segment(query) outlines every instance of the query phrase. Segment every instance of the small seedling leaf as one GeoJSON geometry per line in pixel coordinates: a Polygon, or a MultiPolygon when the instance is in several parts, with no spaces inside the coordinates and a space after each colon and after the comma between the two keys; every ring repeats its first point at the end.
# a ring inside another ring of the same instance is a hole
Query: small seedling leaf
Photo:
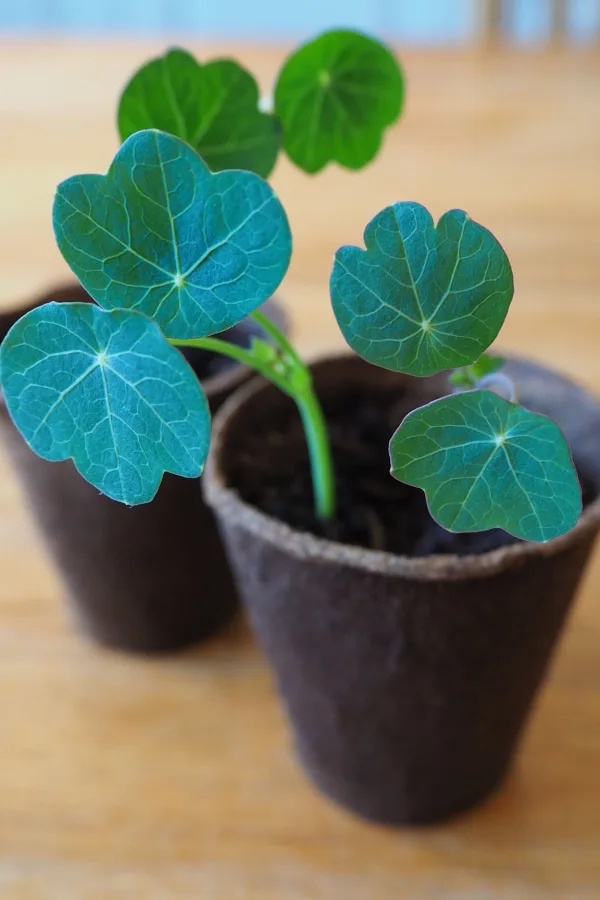
{"type": "Polygon", "coordinates": [[[275,362],[278,357],[278,352],[271,342],[256,337],[251,340],[251,353],[253,358],[259,363],[265,365],[269,365],[275,362]]]}
{"type": "Polygon", "coordinates": [[[210,416],[207,401],[192,369],[177,350],[170,346],[155,323],[137,312],[119,310],[108,312],[88,303],[51,303],[30,311],[11,328],[0,349],[0,374],[7,407],[19,431],[33,450],[48,461],[72,459],[81,475],[108,497],[130,505],[148,502],[155,496],[165,471],[193,479],[201,474],[210,443],[210,416]]]}
{"type": "Polygon", "coordinates": [[[444,214],[436,227],[429,212],[418,203],[404,202],[385,208],[368,224],[364,236],[366,249],[352,246],[342,247],[336,254],[330,285],[333,309],[344,336],[351,347],[368,361],[392,370],[421,376],[474,363],[495,339],[505,319],[513,294],[513,277],[509,261],[501,246],[491,233],[460,210],[452,210],[444,214]]]}
{"type": "Polygon", "coordinates": [[[505,359],[501,357],[494,357],[484,353],[470,368],[472,376],[476,382],[484,378],[499,372],[505,364],[505,359]]]}
{"type": "Polygon", "coordinates": [[[452,384],[465,388],[471,388],[476,387],[478,382],[500,371],[505,364],[504,358],[500,357],[493,357],[484,353],[476,362],[469,366],[461,367],[450,374],[449,379],[452,384]]]}
{"type": "Polygon", "coordinates": [[[359,169],[371,161],[379,150],[385,130],[399,118],[404,100],[404,78],[395,56],[382,43],[357,32],[338,30],[325,33],[299,48],[286,62],[279,75],[275,90],[275,112],[282,125],[285,151],[293,162],[308,173],[316,173],[331,161],[351,169],[359,169]]]}
{"type": "Polygon", "coordinates": [[[519,538],[543,543],[570,530],[581,513],[581,492],[569,448],[558,426],[547,417],[533,413],[486,390],[476,390],[440,399],[408,414],[390,441],[390,455],[393,477],[424,490],[431,515],[442,527],[455,532],[476,532],[498,527],[519,538]]]}
{"type": "Polygon", "coordinates": [[[271,296],[285,275],[291,255],[291,235],[285,212],[274,192],[262,179],[250,172],[228,171],[212,174],[196,152],[180,139],[154,130],[135,133],[123,144],[106,175],[83,175],[71,177],[58,186],[53,213],[56,240],[63,256],[90,295],[105,309],[132,308],[154,319],[168,338],[197,338],[220,332],[238,323],[271,296]]]}
{"type": "Polygon", "coordinates": [[[215,60],[201,66],[188,52],[176,48],[168,51],[164,56],[151,60],[137,71],[125,88],[120,100],[118,115],[119,133],[123,141],[135,132],[155,127],[180,138],[197,150],[212,171],[243,168],[266,178],[273,169],[280,147],[280,125],[275,117],[260,111],[258,86],[252,75],[233,60],[215,60]]]}

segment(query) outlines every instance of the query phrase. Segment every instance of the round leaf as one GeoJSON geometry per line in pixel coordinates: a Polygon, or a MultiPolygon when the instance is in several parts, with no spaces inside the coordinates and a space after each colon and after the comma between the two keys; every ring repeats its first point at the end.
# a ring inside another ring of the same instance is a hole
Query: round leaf
{"type": "Polygon", "coordinates": [[[369,361],[386,368],[419,376],[474,363],[495,339],[506,317],[514,292],[512,271],[506,254],[492,234],[459,209],[444,213],[436,228],[429,212],[418,203],[404,202],[385,208],[367,226],[364,236],[366,250],[352,246],[342,247],[336,254],[330,285],[334,313],[346,340],[355,351],[369,361]]]}
{"type": "Polygon", "coordinates": [[[123,144],[106,175],[80,175],[68,179],[58,186],[53,213],[56,240],[63,256],[90,295],[104,308],[133,308],[156,320],[167,337],[189,339],[220,332],[238,323],[271,296],[285,275],[291,255],[291,236],[285,212],[274,192],[261,178],[249,172],[229,171],[212,174],[196,152],[180,139],[154,130],[137,132],[123,144]]]}
{"type": "Polygon", "coordinates": [[[581,492],[568,446],[558,426],[547,417],[533,413],[486,390],[476,390],[440,399],[408,414],[390,442],[390,454],[393,476],[399,480],[424,489],[432,517],[446,529],[456,532],[482,531],[498,527],[519,538],[543,543],[570,530],[581,514],[581,492]]]}
{"type": "Polygon", "coordinates": [[[258,86],[251,74],[232,60],[216,60],[201,66],[190,53],[180,49],[172,49],[163,56],[150,61],[138,70],[124,89],[118,109],[118,124],[121,141],[140,130],[156,128],[179,137],[195,148],[212,170],[245,169],[267,177],[273,169],[280,147],[280,128],[276,117],[260,112],[258,86]]]}
{"type": "Polygon", "coordinates": [[[0,374],[7,407],[19,431],[35,453],[52,462],[72,458],[81,475],[107,496],[131,505],[152,501],[165,471],[186,477],[200,477],[210,444],[210,416],[207,401],[191,368],[178,351],[169,345],[156,324],[138,313],[121,310],[106,312],[89,303],[52,303],[31,310],[12,327],[0,348],[0,374]]]}
{"type": "Polygon", "coordinates": [[[285,150],[292,161],[307,172],[316,173],[333,160],[350,169],[359,169],[372,160],[379,150],[385,129],[399,119],[404,99],[404,78],[395,56],[381,43],[357,32],[337,30],[326,33],[299,48],[288,60],[280,72],[275,91],[275,112],[282,124],[285,150]]]}

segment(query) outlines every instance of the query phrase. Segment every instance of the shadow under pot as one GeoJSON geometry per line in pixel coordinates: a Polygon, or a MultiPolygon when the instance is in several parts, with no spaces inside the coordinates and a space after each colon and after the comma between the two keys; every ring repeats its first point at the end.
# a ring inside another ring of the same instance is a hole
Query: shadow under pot
{"type": "MultiPolygon", "coordinates": [[[[99,643],[124,651],[150,653],[175,651],[211,636],[231,619],[238,605],[235,587],[213,516],[203,501],[199,480],[165,475],[154,502],[131,508],[106,498],[80,476],[71,461],[49,462],[33,454],[14,426],[0,398],[0,430],[11,461],[19,479],[27,501],[65,586],[69,609],[79,630],[99,643]]],[[[243,366],[206,351],[186,347],[185,354],[203,386],[213,413],[252,374],[243,366]]],[[[73,285],[52,291],[29,306],[0,314],[0,340],[27,310],[46,302],[90,302],[88,294],[79,286],[73,285]]],[[[261,332],[248,320],[225,333],[234,344],[246,345],[251,335],[261,332]]],[[[262,309],[283,325],[281,309],[271,302],[262,309]]]]}
{"type": "Polygon", "coordinates": [[[543,545],[520,542],[497,530],[478,535],[451,535],[432,522],[422,492],[394,481],[389,474],[388,440],[406,412],[447,392],[444,378],[416,379],[388,372],[349,356],[322,361],[313,367],[316,388],[324,406],[333,447],[338,495],[338,519],[324,532],[311,510],[311,484],[302,433],[293,404],[264,381],[256,379],[227,402],[214,423],[212,453],[203,482],[205,495],[217,515],[251,623],[272,666],[291,725],[297,754],[311,778],[324,793],[362,817],[394,824],[432,824],[472,807],[499,787],[508,770],[533,701],[543,679],[590,554],[600,523],[600,405],[584,391],[553,372],[525,362],[511,361],[507,372],[515,378],[524,405],[555,418],[570,442],[584,489],[585,510],[577,526],[567,535],[543,545]]]}

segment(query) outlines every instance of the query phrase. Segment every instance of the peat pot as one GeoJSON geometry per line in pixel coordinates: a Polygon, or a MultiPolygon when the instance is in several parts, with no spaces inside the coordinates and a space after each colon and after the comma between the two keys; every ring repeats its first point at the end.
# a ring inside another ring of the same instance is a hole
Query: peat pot
{"type": "Polygon", "coordinates": [[[449,535],[429,519],[422,493],[396,482],[388,475],[387,441],[407,410],[440,395],[445,388],[444,378],[414,379],[374,367],[352,356],[324,360],[313,367],[316,386],[325,408],[336,459],[339,505],[338,520],[324,537],[310,514],[310,479],[293,403],[261,379],[253,380],[225,404],[215,421],[211,459],[203,480],[204,493],[216,513],[251,623],[273,668],[291,726],[298,758],[322,792],[364,818],[398,824],[434,823],[467,809],[496,791],[508,771],[534,699],[546,673],[595,540],[600,520],[600,405],[586,392],[553,372],[527,362],[511,361],[507,370],[516,380],[523,405],[554,417],[569,439],[584,488],[585,512],[570,534],[543,545],[519,542],[498,531],[476,536],[449,535]],[[346,542],[362,529],[373,550],[346,542]]]}
{"type": "MultiPolygon", "coordinates": [[[[4,404],[0,402],[0,431],[28,503],[64,583],[70,611],[79,629],[97,642],[120,650],[143,653],[172,652],[208,637],[229,621],[237,606],[236,591],[212,513],[203,502],[199,482],[166,474],[154,502],[130,508],[106,498],[79,476],[71,461],[49,462],[33,454],[14,427],[4,404]]],[[[251,373],[244,367],[207,352],[186,348],[185,355],[201,380],[213,413],[251,373]]],[[[27,307],[0,313],[0,339],[26,310],[47,301],[82,302],[90,299],[80,286],[74,285],[54,290],[27,307]]],[[[257,327],[247,321],[227,332],[229,339],[244,344],[257,327]]]]}

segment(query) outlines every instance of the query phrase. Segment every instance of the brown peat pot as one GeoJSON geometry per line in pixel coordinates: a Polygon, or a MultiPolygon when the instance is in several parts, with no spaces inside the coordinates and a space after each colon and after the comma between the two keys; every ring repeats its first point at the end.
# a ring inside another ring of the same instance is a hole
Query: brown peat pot
{"type": "MultiPolygon", "coordinates": [[[[297,755],[321,791],[363,817],[393,824],[432,824],[467,809],[491,794],[505,778],[534,698],[544,677],[594,543],[600,520],[600,405],[583,390],[553,372],[526,362],[510,361],[508,371],[517,381],[522,404],[555,418],[569,439],[585,490],[586,509],[572,533],[541,546],[514,541],[502,533],[487,532],[480,547],[495,547],[482,552],[465,536],[452,536],[448,546],[430,534],[423,544],[425,502],[409,493],[395,507],[401,519],[403,501],[412,521],[389,533],[397,547],[420,547],[424,555],[367,549],[312,534],[259,509],[273,502],[267,485],[301,445],[292,402],[262,380],[254,380],[229,400],[215,420],[211,458],[203,480],[205,495],[216,513],[253,627],[273,668],[292,727],[297,755]]],[[[389,411],[385,441],[408,409],[440,395],[446,386],[443,378],[415,379],[383,371],[349,355],[321,362],[312,368],[329,423],[335,457],[344,409],[357,418],[373,404],[389,411]]],[[[391,480],[384,443],[377,481],[356,470],[375,498],[379,484],[381,523],[371,530],[376,544],[387,531],[386,490],[414,491],[391,480]]],[[[295,495],[284,514],[294,522],[311,500],[307,464],[299,462],[305,499],[295,495]]],[[[369,446],[346,434],[346,451],[363,456],[369,446]]],[[[336,459],[339,500],[345,496],[343,458],[336,459]]],[[[291,469],[282,476],[283,492],[294,489],[295,477],[291,469]]]]}
{"type": "MultiPolygon", "coordinates": [[[[64,583],[71,613],[79,629],[97,642],[119,650],[143,653],[171,652],[209,637],[230,620],[238,605],[234,583],[212,513],[203,501],[199,481],[166,474],[154,502],[131,508],[104,497],[78,474],[71,461],[49,462],[33,454],[14,427],[4,404],[0,401],[0,431],[28,503],[64,583]]],[[[202,382],[213,413],[251,374],[246,368],[198,350],[185,351],[186,356],[202,382]]],[[[52,291],[27,307],[0,313],[0,340],[27,309],[52,300],[59,302],[87,302],[91,299],[80,286],[74,285],[52,291]]],[[[243,344],[257,328],[247,322],[227,332],[230,339],[243,344]]]]}

